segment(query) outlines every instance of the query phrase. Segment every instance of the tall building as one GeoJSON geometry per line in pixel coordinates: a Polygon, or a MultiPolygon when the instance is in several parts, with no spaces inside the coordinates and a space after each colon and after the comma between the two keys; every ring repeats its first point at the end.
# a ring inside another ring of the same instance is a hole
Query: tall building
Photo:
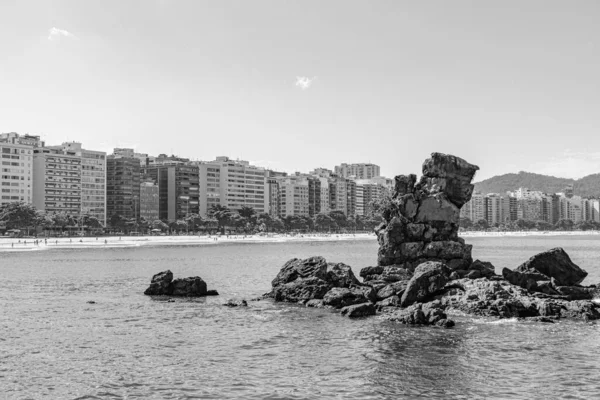
{"type": "Polygon", "coordinates": [[[477,222],[482,219],[487,220],[487,206],[484,194],[477,193],[473,193],[471,199],[461,208],[460,213],[461,218],[466,218],[470,219],[473,223],[477,222]]]}
{"type": "Polygon", "coordinates": [[[1,190],[0,199],[0,205],[15,202],[24,202],[29,204],[33,204],[33,153],[34,147],[41,143],[38,136],[21,136],[15,133],[5,133],[0,136],[0,146],[2,169],[0,177],[0,186],[1,190]]]}
{"type": "Polygon", "coordinates": [[[144,175],[148,177],[158,184],[159,192],[159,219],[171,221],[182,219],[191,214],[200,214],[200,192],[199,167],[194,165],[180,164],[178,163],[171,165],[164,163],[162,164],[149,165],[142,169],[144,175]]]}
{"type": "Polygon", "coordinates": [[[533,221],[544,221],[544,196],[542,192],[530,190],[526,188],[520,188],[512,194],[517,198],[517,215],[518,219],[521,219],[533,221]]]}
{"type": "Polygon", "coordinates": [[[136,219],[140,218],[140,190],[141,168],[139,159],[133,157],[133,154],[124,156],[114,154],[107,157],[107,218],[109,219],[114,215],[119,215],[128,219],[136,219]]]}
{"type": "Polygon", "coordinates": [[[508,193],[502,197],[502,213],[503,223],[514,221],[518,220],[518,210],[517,201],[516,197],[512,196],[508,193]]]}
{"type": "Polygon", "coordinates": [[[309,178],[301,175],[292,175],[294,176],[283,177],[278,179],[279,187],[280,217],[292,216],[304,216],[308,217],[310,215],[309,194],[309,178]]]}
{"type": "Polygon", "coordinates": [[[87,215],[96,217],[102,224],[106,224],[106,154],[102,152],[83,149],[80,143],[70,142],[57,146],[51,146],[35,148],[33,156],[33,203],[40,210],[50,213],[58,213],[63,212],[76,217],[87,215]]]}
{"type": "Polygon", "coordinates": [[[600,222],[600,201],[596,199],[591,199],[590,201],[590,205],[592,217],[591,220],[596,222],[600,222]]]}
{"type": "Polygon", "coordinates": [[[348,180],[344,178],[337,176],[332,176],[329,180],[329,187],[330,209],[332,211],[340,211],[347,215],[348,215],[348,180]]]}
{"type": "Polygon", "coordinates": [[[502,199],[501,195],[495,194],[489,194],[485,197],[486,215],[486,219],[489,225],[492,226],[496,224],[500,224],[504,222],[503,214],[502,199]]]}
{"type": "Polygon", "coordinates": [[[148,181],[140,183],[140,194],[139,217],[151,222],[159,219],[159,190],[158,186],[153,182],[148,181]]]}
{"type": "Polygon", "coordinates": [[[218,203],[233,210],[238,210],[245,206],[253,208],[257,214],[268,212],[269,208],[269,194],[266,190],[267,186],[267,180],[265,168],[250,165],[249,161],[235,160],[222,156],[213,161],[198,164],[203,166],[202,187],[200,188],[202,209],[204,213],[208,212],[211,204],[217,204],[216,200],[216,196],[211,199],[209,194],[218,192],[212,192],[208,189],[218,189],[219,197],[218,203]],[[218,184],[218,186],[208,186],[209,183],[218,184]],[[207,174],[215,174],[211,177],[207,174]],[[218,174],[218,182],[215,182],[218,174]],[[210,177],[212,181],[208,181],[210,177]]]}
{"type": "Polygon", "coordinates": [[[345,178],[355,177],[357,179],[369,179],[381,176],[380,175],[380,167],[377,165],[369,163],[360,163],[350,164],[342,163],[340,166],[336,166],[334,169],[335,174],[345,178]]]}
{"type": "Polygon", "coordinates": [[[267,196],[268,200],[268,207],[265,212],[274,217],[278,217],[281,215],[280,204],[280,190],[279,179],[287,176],[287,173],[283,172],[279,172],[271,170],[266,170],[265,174],[266,176],[265,196],[267,196]]]}
{"type": "Polygon", "coordinates": [[[357,200],[356,215],[369,216],[372,212],[371,205],[374,200],[380,200],[389,193],[388,188],[379,181],[372,179],[367,179],[363,180],[356,180],[357,200]],[[362,200],[359,200],[360,192],[362,192],[362,200]],[[359,207],[359,201],[362,201],[362,207],[359,207]]]}

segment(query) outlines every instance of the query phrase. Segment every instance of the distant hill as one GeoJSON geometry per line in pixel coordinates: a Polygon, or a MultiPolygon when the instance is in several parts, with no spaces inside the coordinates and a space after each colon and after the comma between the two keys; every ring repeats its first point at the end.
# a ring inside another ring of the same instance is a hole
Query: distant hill
{"type": "Polygon", "coordinates": [[[566,186],[572,184],[574,185],[574,194],[588,198],[600,198],[600,173],[589,175],[577,180],[538,174],[521,171],[517,174],[511,173],[493,177],[480,182],[475,183],[475,190],[484,194],[491,193],[504,193],[507,191],[513,191],[521,187],[523,187],[548,193],[563,192],[566,186]]]}

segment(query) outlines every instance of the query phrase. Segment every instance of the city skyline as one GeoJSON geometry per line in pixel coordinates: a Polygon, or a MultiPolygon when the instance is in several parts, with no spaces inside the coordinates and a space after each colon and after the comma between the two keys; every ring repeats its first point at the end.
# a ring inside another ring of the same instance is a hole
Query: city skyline
{"type": "Polygon", "coordinates": [[[2,131],[31,132],[53,143],[76,139],[107,153],[114,147],[144,147],[145,152],[157,154],[164,151],[204,160],[223,153],[277,170],[300,171],[311,169],[315,160],[328,160],[329,166],[352,160],[377,162],[387,177],[409,172],[433,151],[457,155],[480,166],[477,181],[509,171],[527,171],[570,178],[600,170],[599,118],[594,108],[600,101],[597,72],[600,63],[597,22],[600,5],[589,1],[578,2],[576,10],[568,3],[553,1],[485,3],[432,1],[428,3],[335,1],[284,4],[276,1],[239,2],[163,1],[65,1],[33,1],[3,2],[0,7],[0,47],[5,59],[0,65],[0,108],[4,111],[2,131]]]}

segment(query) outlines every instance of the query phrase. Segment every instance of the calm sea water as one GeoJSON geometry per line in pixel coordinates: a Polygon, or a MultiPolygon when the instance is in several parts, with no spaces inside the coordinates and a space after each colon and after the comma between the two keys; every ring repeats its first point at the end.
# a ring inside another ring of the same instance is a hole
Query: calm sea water
{"type": "MultiPolygon", "coordinates": [[[[361,267],[375,264],[377,246],[376,241],[211,245],[102,249],[54,250],[2,254],[0,296],[0,399],[182,399],[205,398],[275,399],[522,398],[600,398],[600,324],[566,321],[550,324],[456,316],[457,326],[452,330],[395,325],[376,318],[349,320],[331,312],[266,301],[250,302],[250,307],[229,309],[221,305],[228,298],[253,298],[269,290],[271,280],[288,258],[318,255],[351,265],[357,274],[361,267]],[[178,277],[200,275],[222,296],[193,300],[161,301],[142,295],[153,274],[168,268],[178,277]]],[[[472,238],[466,240],[474,245],[474,257],[494,262],[499,272],[503,266],[513,268],[536,252],[562,245],[574,261],[589,272],[587,283],[600,282],[600,237],[472,238]]]]}

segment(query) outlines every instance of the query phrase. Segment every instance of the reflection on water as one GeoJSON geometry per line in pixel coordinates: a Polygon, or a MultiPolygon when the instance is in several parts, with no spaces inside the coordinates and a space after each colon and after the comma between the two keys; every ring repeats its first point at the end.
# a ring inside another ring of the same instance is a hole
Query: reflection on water
{"type": "MultiPolygon", "coordinates": [[[[6,254],[2,267],[3,284],[0,289],[0,382],[3,389],[1,398],[291,398],[345,398],[376,399],[409,397],[430,398],[545,398],[552,397],[593,398],[600,392],[599,325],[566,321],[550,324],[457,317],[457,327],[451,330],[400,326],[375,318],[353,321],[327,311],[265,301],[249,302],[249,308],[228,308],[221,305],[228,298],[254,298],[269,290],[271,280],[286,259],[320,254],[333,261],[344,261],[357,270],[375,263],[376,245],[375,241],[346,243],[245,244],[116,249],[59,250],[22,254],[6,254]],[[141,295],[153,273],[169,268],[178,276],[200,275],[222,296],[169,302],[141,295]]],[[[541,238],[471,238],[475,257],[492,261],[498,267],[514,267],[537,252],[561,244],[576,262],[590,272],[587,282],[600,282],[600,268],[595,267],[600,243],[595,237],[541,238]]]]}

